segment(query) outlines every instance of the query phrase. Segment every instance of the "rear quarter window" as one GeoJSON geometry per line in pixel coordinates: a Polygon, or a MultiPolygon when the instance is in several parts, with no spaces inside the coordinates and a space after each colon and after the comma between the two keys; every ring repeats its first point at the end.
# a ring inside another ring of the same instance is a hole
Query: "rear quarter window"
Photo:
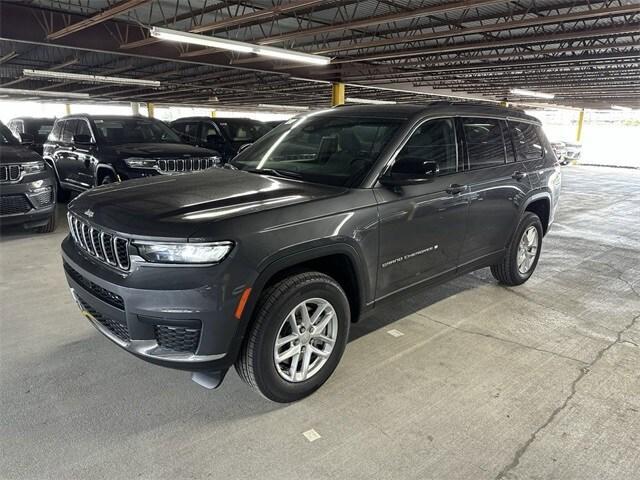
{"type": "Polygon", "coordinates": [[[509,121],[509,127],[513,142],[516,151],[517,161],[523,161],[536,160],[541,159],[544,155],[543,141],[536,125],[520,122],[509,121]]]}

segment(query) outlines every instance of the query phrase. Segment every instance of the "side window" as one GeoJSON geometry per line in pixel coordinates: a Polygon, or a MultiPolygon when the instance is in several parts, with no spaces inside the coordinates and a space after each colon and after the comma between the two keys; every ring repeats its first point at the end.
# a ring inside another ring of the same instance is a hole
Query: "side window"
{"type": "Polygon", "coordinates": [[[63,128],[64,121],[58,121],[56,122],[55,122],[54,126],[47,140],[53,142],[60,141],[61,135],[63,128]]]}
{"type": "Polygon", "coordinates": [[[78,124],[75,132],[74,135],[87,135],[91,137],[92,137],[92,133],[88,123],[84,120],[78,120],[78,124]]]}
{"type": "Polygon", "coordinates": [[[422,124],[413,134],[398,154],[391,172],[404,173],[412,173],[416,171],[416,164],[428,161],[436,162],[439,169],[439,176],[457,172],[457,150],[455,130],[455,124],[453,119],[435,119],[422,124]]]}
{"type": "Polygon", "coordinates": [[[199,140],[198,134],[199,128],[199,122],[183,122],[185,123],[176,124],[172,127],[176,130],[182,134],[188,136],[189,141],[196,142],[199,140]]]}
{"type": "Polygon", "coordinates": [[[480,118],[463,118],[462,122],[468,154],[469,166],[471,170],[501,165],[505,164],[505,148],[500,121],[496,119],[480,118]]]}
{"type": "Polygon", "coordinates": [[[520,161],[534,160],[542,158],[544,154],[544,150],[542,142],[538,134],[536,125],[519,122],[510,121],[509,126],[514,145],[516,150],[517,160],[520,161]]]}
{"type": "Polygon", "coordinates": [[[72,142],[73,135],[75,134],[75,131],[78,124],[78,120],[73,119],[65,121],[62,133],[61,141],[67,143],[72,142]]]}
{"type": "Polygon", "coordinates": [[[208,143],[220,143],[223,139],[220,133],[215,125],[208,122],[203,125],[202,134],[202,141],[208,143]]]}

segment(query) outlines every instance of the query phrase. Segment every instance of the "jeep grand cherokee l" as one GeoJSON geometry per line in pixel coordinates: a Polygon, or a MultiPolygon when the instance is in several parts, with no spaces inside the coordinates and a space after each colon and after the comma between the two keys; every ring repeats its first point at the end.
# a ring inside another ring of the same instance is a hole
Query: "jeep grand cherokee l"
{"type": "Polygon", "coordinates": [[[62,242],[62,253],[68,282],[83,313],[98,330],[127,351],[150,362],[193,372],[192,379],[214,389],[232,365],[246,382],[272,401],[287,402],[305,397],[322,385],[335,369],[347,343],[350,323],[370,313],[379,302],[412,288],[431,285],[488,265],[500,283],[518,286],[532,276],[540,254],[543,237],[553,220],[560,188],[560,169],[537,120],[517,110],[469,104],[440,103],[430,106],[351,106],[315,112],[290,120],[264,136],[222,169],[170,179],[147,179],[99,188],[79,196],[69,206],[70,235],[62,242]]]}
{"type": "Polygon", "coordinates": [[[208,169],[219,165],[222,161],[216,151],[192,146],[184,143],[172,129],[159,120],[141,117],[115,116],[71,115],[57,120],[44,146],[43,158],[55,168],[60,187],[59,192],[61,197],[65,197],[69,190],[83,191],[94,186],[135,178],[165,174],[177,174],[208,169]]]}
{"type": "Polygon", "coordinates": [[[0,225],[4,226],[13,225],[22,225],[26,228],[33,228],[43,233],[51,232],[55,229],[56,223],[55,208],[56,184],[53,170],[47,166],[40,155],[20,144],[7,127],[0,122],[0,225]]]}

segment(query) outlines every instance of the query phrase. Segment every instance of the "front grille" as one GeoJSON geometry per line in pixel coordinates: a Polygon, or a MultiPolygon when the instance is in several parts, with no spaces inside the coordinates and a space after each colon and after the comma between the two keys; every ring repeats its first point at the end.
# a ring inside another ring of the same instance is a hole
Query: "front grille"
{"type": "Polygon", "coordinates": [[[21,165],[17,164],[12,165],[6,165],[0,166],[0,182],[14,182],[19,180],[22,172],[21,165]]]}
{"type": "Polygon", "coordinates": [[[25,213],[32,209],[32,207],[25,195],[20,194],[18,195],[4,195],[0,197],[0,215],[11,215],[16,214],[25,213]]]}
{"type": "Polygon", "coordinates": [[[204,158],[170,159],[159,159],[157,163],[160,172],[169,174],[182,173],[204,170],[219,165],[220,161],[217,157],[206,157],[204,158]]]}
{"type": "Polygon", "coordinates": [[[84,310],[90,314],[93,318],[121,340],[125,342],[130,342],[130,337],[127,325],[126,324],[122,324],[98,312],[80,298],[78,300],[84,310]]]}
{"type": "Polygon", "coordinates": [[[164,348],[178,352],[186,352],[195,353],[199,343],[200,335],[200,328],[189,328],[161,325],[155,325],[155,334],[158,345],[164,348]]]}
{"type": "Polygon", "coordinates": [[[76,245],[81,249],[102,262],[123,271],[128,271],[130,266],[129,249],[129,240],[110,234],[90,225],[76,216],[69,213],[68,218],[70,231],[76,245]]]}
{"type": "Polygon", "coordinates": [[[46,187],[46,189],[41,192],[34,194],[30,194],[30,199],[33,204],[36,208],[42,208],[50,205],[54,202],[53,193],[53,187],[46,187]]]}
{"type": "Polygon", "coordinates": [[[64,269],[73,280],[95,296],[107,303],[121,310],[124,310],[124,302],[122,297],[96,284],[83,276],[69,265],[65,263],[64,265],[64,269]]]}

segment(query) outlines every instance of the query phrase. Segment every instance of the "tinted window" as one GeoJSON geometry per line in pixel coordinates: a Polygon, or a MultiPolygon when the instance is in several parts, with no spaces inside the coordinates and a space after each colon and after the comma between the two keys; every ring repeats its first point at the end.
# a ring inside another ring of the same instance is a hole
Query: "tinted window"
{"type": "Polygon", "coordinates": [[[399,121],[373,118],[318,116],[311,115],[291,121],[272,130],[251,147],[243,151],[233,160],[232,165],[240,169],[248,170],[255,169],[259,170],[268,169],[276,170],[273,174],[298,178],[313,182],[348,186],[358,184],[376,161],[381,151],[387,144],[400,125],[399,121]]]}
{"type": "Polygon", "coordinates": [[[268,132],[270,129],[260,122],[251,120],[241,119],[224,119],[217,122],[233,142],[252,143],[268,132]]]}
{"type": "Polygon", "coordinates": [[[157,120],[131,117],[132,118],[94,118],[94,123],[97,129],[98,135],[102,138],[105,143],[114,144],[139,143],[182,143],[181,139],[172,129],[162,122],[157,120]]]}
{"type": "Polygon", "coordinates": [[[57,121],[54,125],[54,127],[51,132],[48,138],[48,141],[59,141],[61,137],[62,128],[63,128],[64,121],[57,121]]]}
{"type": "Polygon", "coordinates": [[[516,151],[518,161],[534,160],[542,158],[544,151],[541,140],[538,134],[536,126],[531,124],[510,121],[509,125],[516,151]]]}
{"type": "Polygon", "coordinates": [[[10,130],[1,123],[0,124],[0,144],[16,144],[17,142],[16,138],[13,135],[10,130]]]}
{"type": "Polygon", "coordinates": [[[79,120],[75,134],[76,135],[83,135],[92,136],[92,134],[89,125],[86,121],[82,120],[79,120]]]}
{"type": "Polygon", "coordinates": [[[79,120],[74,119],[72,120],[66,120],[63,128],[61,142],[71,142],[79,121],[79,120]]]}
{"type": "Polygon", "coordinates": [[[438,164],[440,175],[457,172],[457,152],[455,130],[455,122],[451,119],[439,119],[426,122],[417,129],[399,153],[394,164],[392,171],[400,173],[404,171],[411,173],[416,171],[411,165],[417,162],[432,161],[438,164]]]}
{"type": "Polygon", "coordinates": [[[209,123],[205,123],[203,126],[202,136],[202,140],[207,143],[215,143],[221,141],[221,136],[217,128],[214,124],[209,123]]]}
{"type": "Polygon", "coordinates": [[[199,122],[184,122],[172,125],[173,128],[189,138],[189,141],[196,142],[198,141],[199,122]]]}
{"type": "Polygon", "coordinates": [[[463,118],[462,123],[467,147],[470,169],[475,169],[488,167],[505,164],[505,149],[500,121],[495,119],[475,118],[463,118]]]}

